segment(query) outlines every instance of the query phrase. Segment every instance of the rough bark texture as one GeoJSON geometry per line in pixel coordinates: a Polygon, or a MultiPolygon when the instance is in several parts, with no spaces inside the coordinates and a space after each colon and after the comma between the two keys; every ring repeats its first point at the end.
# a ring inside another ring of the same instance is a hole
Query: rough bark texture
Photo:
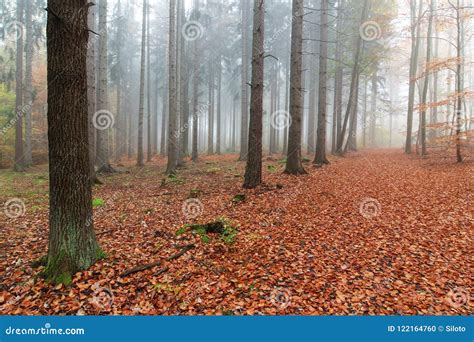
{"type": "Polygon", "coordinates": [[[291,47],[291,61],[290,84],[290,104],[291,126],[289,127],[288,146],[287,161],[285,173],[294,174],[302,174],[306,173],[303,167],[301,157],[301,139],[303,103],[302,99],[303,95],[302,82],[302,47],[303,43],[302,39],[303,27],[303,0],[293,0],[292,18],[291,47]]]}
{"type": "Polygon", "coordinates": [[[319,76],[319,93],[318,116],[318,129],[316,149],[316,153],[314,162],[317,166],[321,166],[324,164],[330,164],[326,156],[326,142],[327,120],[327,60],[328,48],[327,44],[328,38],[328,0],[321,0],[321,19],[320,26],[321,30],[320,35],[320,53],[319,76]]]}
{"type": "Polygon", "coordinates": [[[244,188],[254,188],[262,183],[262,133],[263,97],[264,83],[263,85],[264,69],[264,30],[265,0],[256,0],[254,4],[254,16],[253,21],[254,25],[253,32],[252,63],[252,77],[250,117],[249,142],[249,148],[248,152],[244,183],[244,188]]]}
{"type": "Polygon", "coordinates": [[[100,257],[101,252],[96,241],[92,220],[92,204],[91,185],[89,181],[87,90],[86,67],[87,44],[88,40],[87,21],[88,6],[86,0],[48,0],[47,40],[48,68],[48,129],[50,184],[49,244],[47,265],[44,273],[47,279],[54,282],[70,283],[72,275],[77,271],[87,269],[100,257]]]}

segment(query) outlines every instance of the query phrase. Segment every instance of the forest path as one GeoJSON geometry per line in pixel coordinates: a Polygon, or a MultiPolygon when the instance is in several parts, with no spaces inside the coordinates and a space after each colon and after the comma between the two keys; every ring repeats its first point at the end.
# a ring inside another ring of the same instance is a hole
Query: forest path
{"type": "Polygon", "coordinates": [[[27,177],[7,180],[26,201],[26,212],[23,217],[5,220],[0,217],[8,252],[0,261],[0,305],[2,313],[43,314],[107,314],[448,314],[470,313],[470,304],[458,305],[449,301],[454,295],[473,293],[470,266],[465,263],[472,250],[473,208],[473,163],[457,165],[452,162],[406,156],[396,150],[374,150],[352,154],[345,158],[334,158],[329,166],[319,169],[305,162],[308,175],[297,177],[282,174],[282,160],[267,158],[264,164],[265,186],[255,190],[241,190],[244,163],[235,163],[235,155],[204,157],[197,166],[189,164],[174,178],[163,179],[164,159],[140,169],[132,167],[129,172],[103,177],[105,184],[95,188],[95,226],[102,247],[109,256],[89,269],[76,275],[73,286],[55,288],[39,280],[32,282],[36,273],[28,264],[45,253],[47,238],[47,204],[42,181],[37,193],[31,194],[31,186],[39,179],[44,179],[44,170],[27,177]],[[176,231],[186,223],[204,223],[224,217],[240,229],[235,244],[227,244],[212,233],[206,244],[193,234],[175,235],[176,231]],[[158,267],[122,278],[123,271],[139,264],[160,260],[177,252],[176,245],[194,243],[197,247],[178,259],[158,267]],[[236,204],[231,199],[238,194],[245,194],[246,200],[236,204]],[[188,200],[191,190],[199,195],[197,200],[188,200]],[[95,303],[99,293],[106,302],[95,303]]]}

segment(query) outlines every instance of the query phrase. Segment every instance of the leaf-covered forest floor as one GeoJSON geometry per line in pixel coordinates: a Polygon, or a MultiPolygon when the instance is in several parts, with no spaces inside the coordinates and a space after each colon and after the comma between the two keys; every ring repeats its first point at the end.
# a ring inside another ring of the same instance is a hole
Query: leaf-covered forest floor
{"type": "Polygon", "coordinates": [[[121,168],[127,172],[100,177],[105,184],[94,188],[95,227],[100,245],[108,256],[88,270],[76,274],[70,287],[49,285],[36,276],[41,269],[32,269],[31,262],[46,254],[48,237],[47,206],[48,177],[44,167],[21,175],[6,171],[0,172],[1,203],[14,197],[24,200],[26,212],[23,216],[12,219],[0,214],[0,314],[127,314],[209,315],[296,314],[314,315],[329,314],[472,314],[472,247],[474,188],[472,160],[458,166],[450,159],[409,157],[397,150],[372,150],[352,154],[345,158],[332,158],[329,166],[319,169],[306,162],[307,175],[299,177],[283,175],[281,157],[264,158],[265,185],[256,190],[242,190],[241,185],[245,163],[236,162],[236,155],[203,157],[196,166],[188,162],[175,178],[164,178],[165,159],[159,159],[141,169],[126,164],[121,168]],[[230,225],[239,229],[234,241],[225,241],[217,234],[175,234],[184,224],[212,222],[224,217],[230,225]],[[161,265],[121,278],[121,273],[135,266],[160,260],[161,265]],[[174,260],[165,260],[190,243],[196,246],[174,260]]]}

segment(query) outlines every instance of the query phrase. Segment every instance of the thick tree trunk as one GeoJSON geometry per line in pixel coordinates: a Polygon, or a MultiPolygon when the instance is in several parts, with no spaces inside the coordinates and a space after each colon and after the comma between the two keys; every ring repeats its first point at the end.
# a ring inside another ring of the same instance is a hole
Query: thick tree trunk
{"type": "Polygon", "coordinates": [[[263,124],[262,120],[263,112],[263,94],[264,86],[263,82],[264,74],[264,36],[265,0],[255,0],[254,4],[253,33],[252,62],[251,100],[250,117],[249,142],[249,147],[243,188],[254,188],[262,183],[262,132],[263,124]]]}
{"type": "Polygon", "coordinates": [[[327,44],[328,38],[328,0],[321,0],[321,21],[320,26],[321,30],[320,37],[320,53],[319,76],[319,94],[318,117],[318,129],[316,151],[314,162],[315,165],[320,166],[326,164],[330,164],[326,156],[327,111],[327,60],[328,48],[327,44]]]}
{"type": "MultiPolygon", "coordinates": [[[[22,34],[19,34],[16,43],[16,91],[15,89],[16,96],[15,107],[17,115],[16,114],[15,133],[15,146],[14,167],[14,171],[20,172],[24,171],[25,166],[23,134],[23,117],[24,113],[23,100],[23,65],[24,47],[22,34]]],[[[17,0],[16,19],[19,23],[23,23],[24,0],[17,0]]]]}
{"type": "Polygon", "coordinates": [[[50,198],[48,262],[44,273],[47,279],[56,283],[70,283],[73,274],[77,271],[88,269],[102,254],[97,243],[93,227],[91,185],[89,179],[88,130],[86,62],[88,37],[87,22],[88,5],[86,0],[48,0],[47,43],[48,65],[48,129],[50,184],[50,198]]]}
{"type": "Polygon", "coordinates": [[[289,129],[288,146],[287,161],[285,173],[298,175],[307,173],[302,166],[301,149],[301,141],[302,119],[303,105],[302,96],[303,92],[302,85],[302,48],[303,42],[302,38],[303,28],[303,0],[293,0],[292,16],[291,51],[291,64],[290,87],[290,105],[291,125],[289,129]]]}

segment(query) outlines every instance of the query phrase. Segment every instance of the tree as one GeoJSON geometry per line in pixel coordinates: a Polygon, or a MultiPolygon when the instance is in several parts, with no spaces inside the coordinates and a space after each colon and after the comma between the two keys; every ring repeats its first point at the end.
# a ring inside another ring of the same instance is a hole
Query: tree
{"type": "Polygon", "coordinates": [[[430,72],[429,67],[431,60],[432,48],[431,50],[432,40],[431,36],[432,34],[433,21],[434,5],[434,1],[432,0],[430,7],[429,21],[427,33],[426,60],[426,64],[424,81],[422,98],[420,106],[420,124],[421,134],[422,156],[427,156],[426,127],[427,123],[426,118],[427,107],[428,107],[427,101],[427,97],[430,77],[429,76],[430,72]]]}
{"type": "Polygon", "coordinates": [[[264,32],[265,0],[257,0],[254,2],[253,35],[252,60],[251,102],[250,113],[249,147],[243,188],[254,188],[262,183],[262,133],[263,97],[264,83],[263,85],[264,71],[264,32]]]}
{"type": "MultiPolygon", "coordinates": [[[[98,172],[105,173],[115,172],[114,171],[109,162],[109,146],[108,129],[113,120],[113,116],[108,107],[108,72],[107,67],[108,63],[107,50],[107,0],[100,0],[99,11],[99,58],[98,87],[98,113],[108,120],[108,124],[104,127],[100,127],[97,131],[97,152],[96,156],[98,168],[98,172]]],[[[94,122],[96,126],[100,126],[100,116],[96,115],[94,122]]]]}
{"type": "Polygon", "coordinates": [[[140,76],[140,82],[139,105],[138,128],[138,147],[137,162],[137,166],[144,166],[143,138],[143,131],[144,109],[145,83],[145,72],[146,44],[147,10],[147,0],[143,0],[142,32],[141,53],[140,76]]]}
{"type": "Polygon", "coordinates": [[[409,79],[409,93],[407,117],[407,129],[405,149],[405,154],[411,154],[412,150],[413,114],[415,99],[416,76],[418,65],[418,59],[420,40],[421,21],[423,5],[423,1],[419,0],[418,16],[416,16],[416,0],[410,1],[411,25],[411,50],[409,79]]]}
{"type": "Polygon", "coordinates": [[[319,76],[319,94],[318,117],[318,129],[316,151],[314,162],[315,165],[320,166],[324,164],[330,164],[326,156],[326,138],[327,118],[326,120],[327,112],[327,60],[328,48],[327,44],[328,38],[328,0],[321,0],[321,14],[320,27],[321,31],[320,36],[320,53],[319,76]]]}
{"type": "Polygon", "coordinates": [[[291,125],[289,129],[287,160],[285,173],[298,175],[307,173],[303,167],[301,157],[301,146],[302,112],[303,107],[302,98],[303,91],[302,86],[302,48],[303,42],[302,38],[303,28],[303,0],[293,0],[292,11],[291,55],[290,88],[290,106],[291,125]]]}
{"type": "Polygon", "coordinates": [[[249,27],[248,23],[249,13],[249,4],[248,0],[241,0],[242,12],[242,56],[241,79],[241,132],[240,155],[239,160],[243,161],[247,160],[248,146],[248,118],[249,114],[248,101],[248,89],[247,91],[248,83],[248,45],[249,27]]]}
{"type": "Polygon", "coordinates": [[[33,44],[34,33],[33,28],[32,17],[33,5],[27,5],[25,9],[25,27],[26,31],[25,44],[25,76],[24,93],[25,113],[25,150],[24,163],[26,167],[31,166],[33,162],[32,157],[32,144],[31,140],[32,136],[32,110],[33,99],[32,74],[33,44]]]}
{"type": "Polygon", "coordinates": [[[89,178],[87,89],[87,45],[89,34],[87,25],[88,5],[87,0],[48,0],[47,39],[48,69],[48,131],[49,153],[50,191],[49,237],[47,264],[44,273],[46,279],[56,283],[70,283],[74,272],[89,268],[102,255],[96,239],[92,221],[92,196],[89,178]]]}
{"type": "MultiPolygon", "coordinates": [[[[24,47],[22,34],[18,34],[16,44],[16,99],[15,106],[17,113],[15,128],[15,147],[14,170],[18,172],[24,171],[25,166],[24,153],[23,130],[23,61],[24,47]]],[[[23,22],[24,0],[17,0],[16,19],[19,23],[23,22]]]]}
{"type": "MultiPolygon", "coordinates": [[[[97,98],[96,83],[95,50],[95,38],[93,32],[89,36],[87,51],[87,71],[87,92],[88,114],[88,138],[89,156],[90,184],[97,184],[101,183],[97,177],[95,169],[96,145],[94,120],[94,116],[96,112],[96,102],[97,98]]],[[[88,13],[88,27],[90,31],[95,32],[96,30],[96,6],[91,6],[88,13]]]]}
{"type": "Polygon", "coordinates": [[[178,148],[177,127],[177,101],[176,97],[177,87],[177,77],[176,54],[176,0],[170,0],[169,38],[169,102],[168,106],[169,110],[168,121],[168,160],[166,172],[168,174],[173,174],[176,172],[178,148]]]}

